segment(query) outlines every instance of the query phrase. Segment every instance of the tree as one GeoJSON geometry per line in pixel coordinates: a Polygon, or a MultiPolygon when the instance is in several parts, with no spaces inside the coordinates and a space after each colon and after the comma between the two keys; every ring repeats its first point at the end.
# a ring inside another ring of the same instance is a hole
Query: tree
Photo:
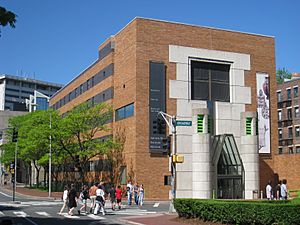
{"type": "MultiPolygon", "coordinates": [[[[8,25],[9,23],[10,27],[15,28],[16,19],[17,15],[10,11],[8,11],[3,7],[0,6],[0,26],[4,26],[3,27],[8,25]]],[[[1,31],[0,29],[0,33],[1,35],[1,31]]]]}
{"type": "Polygon", "coordinates": [[[61,149],[75,165],[76,170],[80,175],[77,181],[84,182],[86,173],[88,169],[88,162],[94,157],[100,155],[105,156],[110,149],[114,148],[114,143],[112,139],[104,140],[97,138],[100,132],[104,133],[110,130],[107,125],[112,118],[112,109],[108,104],[104,103],[97,104],[92,106],[90,103],[84,103],[79,105],[68,112],[66,116],[62,118],[55,129],[60,130],[54,138],[59,142],[61,149]]]}
{"type": "Polygon", "coordinates": [[[291,79],[292,75],[287,69],[283,67],[282,70],[280,67],[276,72],[276,79],[278,84],[281,84],[284,80],[285,79],[291,79]]]}

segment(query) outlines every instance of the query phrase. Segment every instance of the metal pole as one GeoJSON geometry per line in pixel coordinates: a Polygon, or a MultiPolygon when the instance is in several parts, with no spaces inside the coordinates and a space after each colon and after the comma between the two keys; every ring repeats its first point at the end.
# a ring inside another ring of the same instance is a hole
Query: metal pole
{"type": "Polygon", "coordinates": [[[51,181],[52,173],[51,169],[52,159],[52,138],[51,134],[52,122],[52,114],[50,111],[50,129],[49,144],[50,151],[49,152],[49,179],[48,183],[49,189],[49,199],[51,196],[51,181]]]}
{"type": "Polygon", "coordinates": [[[173,163],[172,158],[172,156],[176,154],[176,118],[174,115],[172,118],[172,146],[171,163],[171,170],[172,176],[171,183],[172,187],[171,200],[169,208],[169,212],[176,212],[175,208],[174,207],[174,200],[176,197],[176,163],[173,163]]]}
{"type": "Polygon", "coordinates": [[[15,200],[16,184],[17,168],[17,141],[15,144],[15,152],[14,167],[14,177],[13,192],[13,203],[15,200]]]}

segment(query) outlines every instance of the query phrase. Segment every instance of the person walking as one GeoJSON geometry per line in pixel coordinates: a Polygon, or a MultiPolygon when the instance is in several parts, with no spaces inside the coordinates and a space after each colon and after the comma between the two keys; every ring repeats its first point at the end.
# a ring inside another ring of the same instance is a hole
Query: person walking
{"type": "Polygon", "coordinates": [[[133,190],[133,186],[130,180],[127,185],[127,193],[128,201],[128,205],[131,205],[132,203],[132,198],[133,190]]]}
{"type": "Polygon", "coordinates": [[[104,205],[105,199],[105,194],[103,189],[101,188],[103,188],[99,183],[98,188],[96,191],[96,205],[94,211],[94,215],[97,215],[100,210],[102,211],[102,215],[105,215],[104,205]]]}
{"type": "Polygon", "coordinates": [[[89,190],[87,185],[84,185],[80,194],[80,198],[82,202],[82,206],[81,207],[78,211],[79,216],[81,212],[81,210],[85,209],[84,210],[85,215],[87,212],[87,200],[89,197],[89,190]]]}
{"type": "Polygon", "coordinates": [[[137,206],[139,202],[139,187],[137,181],[134,185],[133,189],[134,193],[134,201],[137,206]]]}
{"type": "Polygon", "coordinates": [[[115,210],[116,200],[116,188],[115,190],[114,186],[112,186],[109,192],[110,202],[111,200],[112,210],[114,211],[115,210]]]}
{"type": "Polygon", "coordinates": [[[281,199],[283,200],[287,200],[288,195],[287,184],[287,180],[285,179],[282,180],[281,191],[281,199]]]}
{"type": "Polygon", "coordinates": [[[271,182],[270,179],[266,187],[266,196],[268,200],[272,200],[272,191],[271,182]]]}
{"type": "Polygon", "coordinates": [[[116,189],[116,196],[118,209],[121,210],[121,206],[122,202],[121,204],[122,198],[122,190],[120,184],[116,189]]]}
{"type": "Polygon", "coordinates": [[[98,183],[95,182],[91,188],[89,190],[89,194],[91,202],[90,211],[90,213],[92,213],[95,207],[96,195],[96,190],[98,189],[97,185],[98,187],[98,183]]]}
{"type": "Polygon", "coordinates": [[[138,205],[141,206],[143,205],[144,193],[144,188],[143,184],[141,184],[138,191],[139,193],[138,205]]]}
{"type": "Polygon", "coordinates": [[[66,207],[67,207],[68,203],[68,197],[69,189],[67,185],[64,187],[63,197],[62,195],[63,205],[59,213],[61,215],[66,207]]]}
{"type": "Polygon", "coordinates": [[[276,187],[276,199],[279,200],[281,199],[281,186],[282,182],[280,179],[276,187]]]}
{"type": "Polygon", "coordinates": [[[75,185],[73,184],[71,184],[71,188],[68,194],[69,204],[69,210],[68,214],[72,216],[75,214],[73,212],[74,210],[77,206],[77,193],[75,189],[75,185]]]}

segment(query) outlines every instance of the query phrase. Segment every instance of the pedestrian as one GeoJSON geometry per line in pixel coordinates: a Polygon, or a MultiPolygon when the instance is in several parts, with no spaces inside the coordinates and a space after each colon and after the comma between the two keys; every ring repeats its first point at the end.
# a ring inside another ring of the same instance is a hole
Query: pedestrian
{"type": "Polygon", "coordinates": [[[281,189],[281,199],[283,200],[287,200],[288,196],[287,184],[287,180],[285,179],[282,180],[281,189]]]}
{"type": "Polygon", "coordinates": [[[80,209],[78,211],[79,216],[81,211],[81,210],[85,209],[84,210],[85,215],[87,212],[87,201],[89,198],[89,190],[87,185],[84,185],[80,194],[80,198],[82,202],[82,205],[80,209]]]}
{"type": "Polygon", "coordinates": [[[120,184],[116,189],[116,197],[117,201],[118,209],[121,210],[121,206],[122,202],[121,204],[122,198],[122,190],[120,184]]]}
{"type": "Polygon", "coordinates": [[[268,200],[272,200],[272,191],[271,182],[270,179],[266,187],[266,196],[268,200]]]}
{"type": "Polygon", "coordinates": [[[64,210],[68,205],[68,197],[69,189],[67,185],[64,187],[64,191],[62,196],[63,204],[63,205],[59,213],[60,214],[62,214],[64,210]]]}
{"type": "Polygon", "coordinates": [[[133,186],[130,180],[127,185],[127,189],[126,187],[128,200],[128,205],[131,205],[132,203],[132,198],[133,190],[133,186]]]}
{"type": "Polygon", "coordinates": [[[134,185],[133,189],[134,193],[134,201],[137,206],[139,202],[139,190],[138,192],[139,188],[137,181],[134,185]]]}
{"type": "Polygon", "coordinates": [[[69,210],[68,214],[72,216],[75,214],[73,212],[74,210],[77,206],[77,193],[75,189],[75,185],[73,184],[71,184],[71,188],[68,194],[69,204],[69,210]]]}
{"type": "Polygon", "coordinates": [[[103,215],[105,215],[104,205],[105,199],[105,194],[103,189],[101,188],[103,188],[99,183],[98,188],[96,191],[96,205],[94,211],[94,215],[99,214],[97,213],[101,210],[103,215]]]}
{"type": "Polygon", "coordinates": [[[279,200],[281,199],[281,186],[282,182],[280,179],[276,187],[276,199],[279,200]]]}
{"type": "Polygon", "coordinates": [[[144,194],[144,190],[145,192],[143,184],[141,184],[138,191],[139,193],[139,198],[138,202],[139,206],[142,206],[143,204],[144,194]]]}
{"type": "Polygon", "coordinates": [[[91,202],[90,211],[90,213],[92,213],[95,207],[96,194],[96,190],[98,189],[97,185],[98,187],[98,183],[96,181],[93,186],[89,189],[89,194],[91,202]]]}
{"type": "Polygon", "coordinates": [[[116,200],[116,188],[115,190],[114,186],[112,186],[109,192],[110,202],[111,200],[112,210],[114,211],[115,210],[116,200]]]}

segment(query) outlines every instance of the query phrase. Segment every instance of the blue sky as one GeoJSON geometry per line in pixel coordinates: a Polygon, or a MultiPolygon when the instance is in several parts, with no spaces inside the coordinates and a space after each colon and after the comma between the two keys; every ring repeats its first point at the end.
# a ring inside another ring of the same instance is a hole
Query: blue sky
{"type": "Polygon", "coordinates": [[[66,84],[98,58],[98,46],[106,39],[120,30],[130,21],[137,16],[226,29],[275,36],[276,40],[276,68],[286,67],[290,72],[300,72],[300,1],[296,0],[253,0],[249,1],[237,0],[135,0],[104,1],[98,0],[16,0],[0,0],[0,5],[16,13],[18,16],[15,30],[8,27],[1,28],[0,47],[0,74],[20,75],[51,82],[66,84]]]}

